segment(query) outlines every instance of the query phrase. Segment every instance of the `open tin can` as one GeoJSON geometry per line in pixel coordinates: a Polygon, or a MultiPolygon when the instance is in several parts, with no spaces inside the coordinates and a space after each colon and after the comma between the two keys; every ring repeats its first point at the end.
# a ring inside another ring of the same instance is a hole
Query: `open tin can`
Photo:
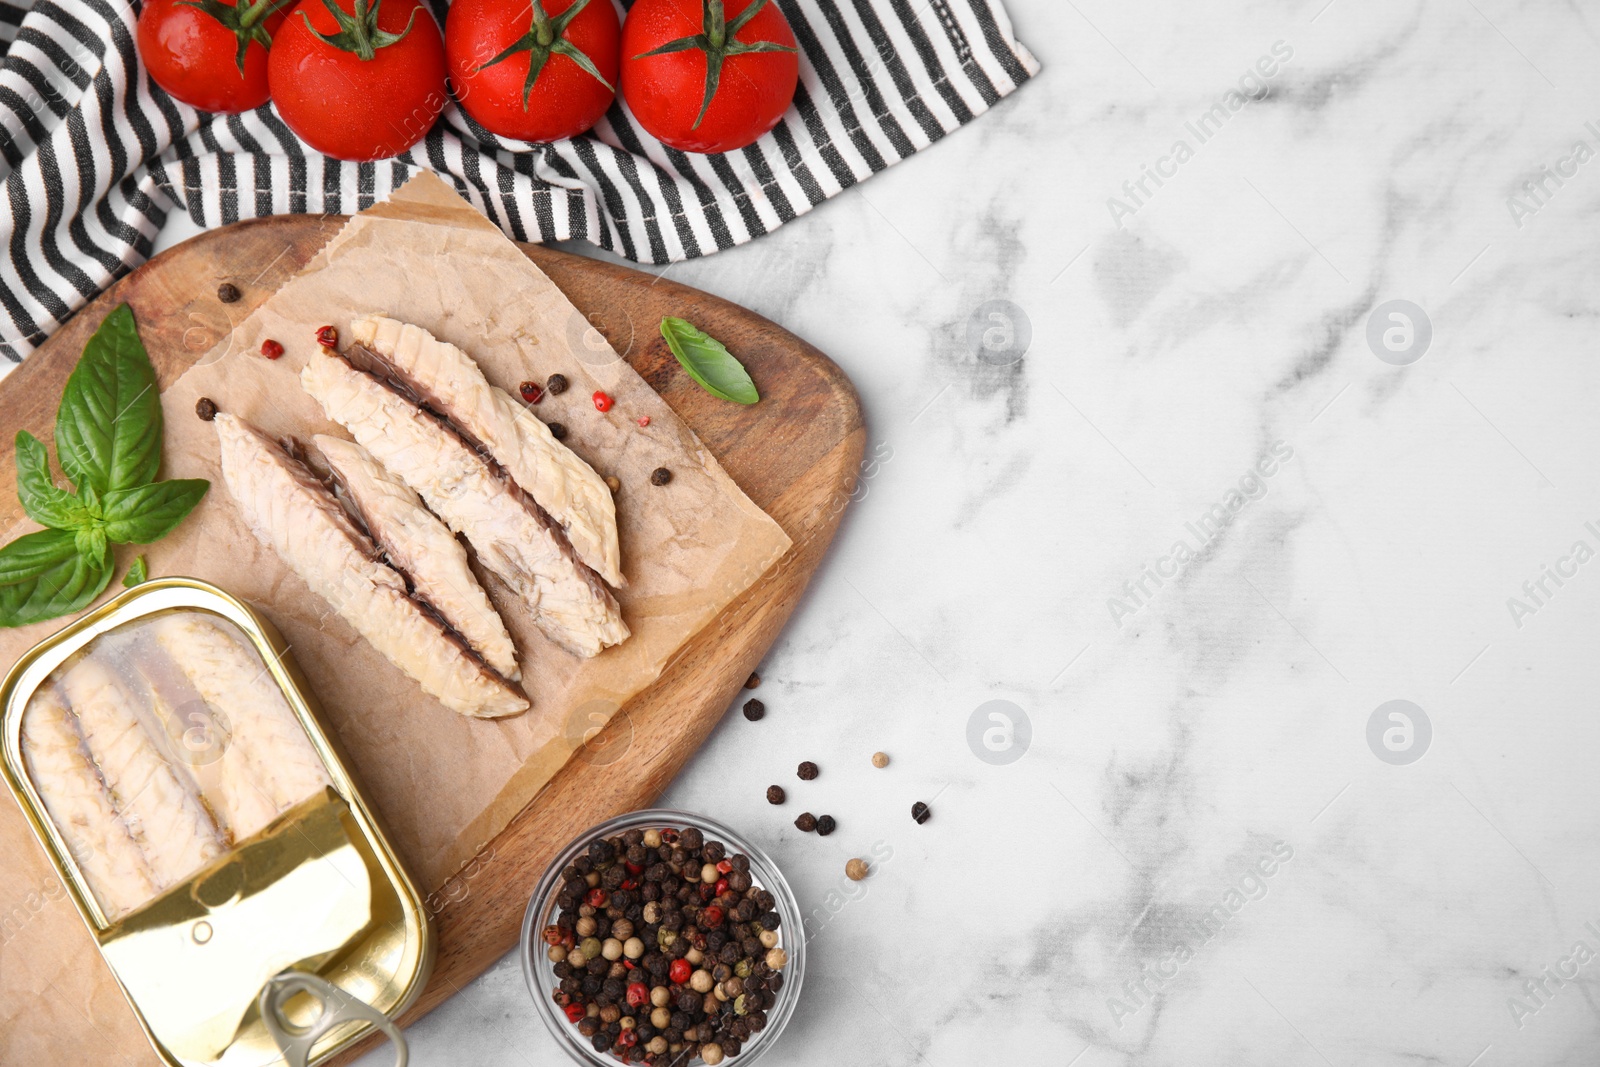
{"type": "Polygon", "coordinates": [[[310,692],[273,625],[240,601],[198,579],[164,578],[137,586],[43,641],[20,659],[0,686],[0,767],[159,1057],[172,1067],[292,1067],[321,1062],[379,1030],[405,1050],[392,1021],[420,995],[432,966],[435,946],[426,908],[320,721],[310,692]]]}

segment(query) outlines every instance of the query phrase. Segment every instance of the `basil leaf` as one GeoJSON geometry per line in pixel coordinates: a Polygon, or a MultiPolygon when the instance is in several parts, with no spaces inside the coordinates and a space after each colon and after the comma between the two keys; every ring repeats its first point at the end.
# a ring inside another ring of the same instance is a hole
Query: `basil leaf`
{"type": "Polygon", "coordinates": [[[81,610],[105,589],[113,572],[109,559],[97,564],[81,555],[76,549],[76,534],[68,531],[47,530],[24,536],[0,549],[0,589],[0,627],[16,627],[81,610]]]}
{"type": "Polygon", "coordinates": [[[20,537],[0,549],[0,586],[9,585],[38,577],[60,562],[76,554],[75,535],[69,531],[45,530],[20,537]]]}
{"type": "Polygon", "coordinates": [[[682,318],[666,317],[661,321],[660,330],[671,351],[693,380],[712,396],[744,405],[756,404],[761,397],[744,367],[721,343],[682,318]]]}
{"type": "Polygon", "coordinates": [[[175,479],[107,493],[101,502],[104,518],[104,532],[107,539],[117,543],[150,543],[167,535],[189,514],[208,490],[210,482],[198,479],[175,479]]]}
{"type": "Polygon", "coordinates": [[[124,304],[113,310],[96,330],[66,385],[56,421],[56,445],[62,467],[75,486],[104,492],[147,484],[156,478],[161,458],[162,414],[155,370],[139,338],[131,310],[124,304]]]}
{"type": "Polygon", "coordinates": [[[104,565],[107,559],[108,541],[104,525],[99,523],[79,528],[74,532],[76,551],[89,562],[97,566],[104,565]]]}
{"type": "Polygon", "coordinates": [[[29,517],[42,525],[58,529],[74,529],[88,522],[88,513],[77,498],[54,484],[50,469],[48,451],[45,444],[26,431],[18,431],[15,441],[18,493],[20,502],[29,517]]]}
{"type": "Polygon", "coordinates": [[[146,557],[141,554],[134,561],[126,573],[121,584],[126,588],[133,588],[149,580],[149,575],[146,557]]]}

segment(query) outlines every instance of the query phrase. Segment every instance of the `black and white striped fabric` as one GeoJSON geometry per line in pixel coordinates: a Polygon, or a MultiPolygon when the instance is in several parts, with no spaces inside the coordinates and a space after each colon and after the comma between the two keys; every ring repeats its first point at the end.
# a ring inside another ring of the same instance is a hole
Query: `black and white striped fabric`
{"type": "MultiPolygon", "coordinates": [[[[591,135],[551,144],[507,141],[486,133],[453,104],[423,142],[393,160],[359,165],[328,159],[299,142],[269,106],[240,116],[212,116],[176,102],[148,79],[135,55],[134,28],[138,7],[127,0],[0,0],[0,168],[5,194],[0,213],[7,254],[0,256],[0,356],[17,363],[95,294],[145,260],[170,210],[180,209],[203,227],[279,213],[344,213],[368,207],[425,167],[441,174],[512,237],[530,242],[581,238],[634,261],[659,264],[705,255],[761,236],[969,122],[1038,72],[1038,63],[1016,39],[1000,0],[777,0],[802,46],[801,82],[793,107],[776,129],[746,150],[708,158],[668,149],[643,132],[619,101],[591,135]]],[[[428,0],[442,26],[447,0],[428,0]]]]}

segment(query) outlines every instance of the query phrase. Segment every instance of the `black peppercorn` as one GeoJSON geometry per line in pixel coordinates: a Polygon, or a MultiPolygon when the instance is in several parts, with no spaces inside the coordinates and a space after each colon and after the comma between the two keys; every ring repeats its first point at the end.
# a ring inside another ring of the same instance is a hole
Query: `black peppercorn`
{"type": "Polygon", "coordinates": [[[928,805],[923,802],[919,801],[914,803],[911,810],[912,818],[919,825],[927,822],[930,817],[930,810],[928,805]]]}
{"type": "Polygon", "coordinates": [[[568,389],[568,381],[565,376],[558,373],[550,375],[546,383],[546,390],[552,395],[559,395],[568,389]]]}
{"type": "Polygon", "coordinates": [[[704,835],[699,829],[690,827],[682,831],[680,838],[680,842],[686,853],[699,850],[704,844],[704,835]]]}
{"type": "Polygon", "coordinates": [[[206,397],[202,397],[197,401],[195,409],[197,417],[203,421],[210,422],[214,419],[219,410],[214,401],[206,397]]]}
{"type": "Polygon", "coordinates": [[[818,818],[816,822],[816,832],[821,836],[826,836],[832,833],[836,827],[836,820],[830,815],[823,815],[818,818]]]}
{"type": "Polygon", "coordinates": [[[563,440],[567,435],[567,430],[563,423],[553,422],[548,424],[548,428],[552,436],[556,440],[563,440]]]}
{"type": "Polygon", "coordinates": [[[758,721],[763,718],[766,710],[763,702],[758,699],[751,699],[744,704],[743,709],[744,717],[751,722],[758,721]]]}
{"type": "Polygon", "coordinates": [[[744,688],[753,690],[758,687],[761,681],[760,677],[758,673],[752,672],[744,684],[744,688]]]}
{"type": "Polygon", "coordinates": [[[776,785],[770,785],[766,792],[766,798],[769,804],[776,805],[780,805],[784,803],[786,796],[784,789],[780,786],[776,785]]]}
{"type": "Polygon", "coordinates": [[[799,778],[804,781],[808,781],[815,780],[818,776],[819,770],[816,764],[810,761],[806,761],[799,764],[797,773],[799,778]]]}
{"type": "Polygon", "coordinates": [[[777,912],[773,911],[769,911],[760,916],[759,923],[763,929],[769,931],[774,931],[778,929],[781,924],[781,919],[777,912]]]}
{"type": "Polygon", "coordinates": [[[225,282],[220,285],[217,290],[217,298],[224,303],[233,303],[238,301],[241,297],[241,292],[235,284],[225,282]]]}
{"type": "Polygon", "coordinates": [[[672,472],[665,467],[654,469],[650,477],[651,484],[658,486],[663,486],[669,483],[672,479],[672,472]]]}
{"type": "Polygon", "coordinates": [[[803,832],[810,832],[816,829],[817,825],[817,820],[815,816],[808,812],[801,814],[795,821],[795,826],[803,832]]]}

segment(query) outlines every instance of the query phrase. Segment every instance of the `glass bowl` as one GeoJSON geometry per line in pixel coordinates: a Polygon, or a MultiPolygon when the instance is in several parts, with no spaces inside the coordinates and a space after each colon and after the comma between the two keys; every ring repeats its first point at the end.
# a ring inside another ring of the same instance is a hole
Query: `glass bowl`
{"type": "MultiPolygon", "coordinates": [[[[596,838],[614,836],[632,829],[699,828],[709,840],[721,841],[732,852],[748,855],[753,885],[772,893],[780,919],[779,944],[788,954],[783,986],[777,993],[777,1003],[768,1013],[768,1025],[745,1042],[737,1055],[723,1059],[724,1067],[743,1067],[758,1060],[778,1040],[792,1014],[801,990],[805,960],[805,940],[801,913],[790,887],[775,864],[764,852],[728,826],[701,814],[671,809],[647,809],[622,815],[594,826],[566,845],[556,856],[538,882],[523,918],[520,947],[522,971],[537,1011],[550,1033],[574,1062],[591,1067],[620,1067],[622,1061],[608,1053],[596,1052],[552,998],[559,985],[542,937],[544,927],[554,922],[558,911],[555,904],[563,870],[596,838]]],[[[702,1063],[698,1055],[674,1061],[672,1065],[702,1063]]]]}

